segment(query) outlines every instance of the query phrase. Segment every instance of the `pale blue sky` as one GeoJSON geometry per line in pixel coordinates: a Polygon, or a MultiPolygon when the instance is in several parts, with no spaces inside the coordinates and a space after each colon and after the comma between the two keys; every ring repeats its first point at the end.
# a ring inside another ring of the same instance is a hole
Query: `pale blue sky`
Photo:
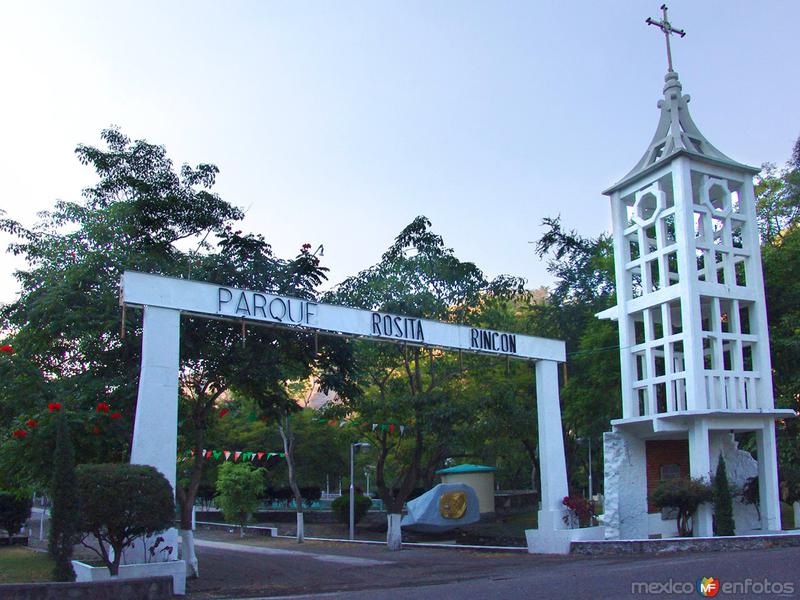
{"type": "MultiPolygon", "coordinates": [[[[610,227],[609,207],[600,192],[627,172],[642,155],[655,129],[666,61],[662,34],[643,20],[660,15],[659,1],[421,2],[0,2],[0,59],[4,78],[0,98],[0,208],[29,224],[57,198],[74,200],[95,178],[72,154],[76,143],[98,144],[100,129],[115,123],[128,135],[165,145],[176,163],[214,162],[221,170],[217,190],[229,201],[248,210],[245,228],[264,234],[280,256],[293,256],[303,243],[324,243],[332,284],[376,262],[396,234],[418,214],[426,214],[462,260],[473,260],[491,276],[506,272],[526,277],[531,287],[551,282],[527,241],[538,239],[542,217],[561,214],[565,225],[591,237],[610,227]]],[[[669,3],[672,25],[688,30],[687,36],[674,42],[673,56],[696,123],[711,142],[737,161],[758,165],[765,161],[784,163],[800,130],[796,27],[800,20],[800,1],[703,1],[675,0],[669,3]]],[[[0,254],[0,302],[13,298],[12,270],[18,263],[0,254]]]]}

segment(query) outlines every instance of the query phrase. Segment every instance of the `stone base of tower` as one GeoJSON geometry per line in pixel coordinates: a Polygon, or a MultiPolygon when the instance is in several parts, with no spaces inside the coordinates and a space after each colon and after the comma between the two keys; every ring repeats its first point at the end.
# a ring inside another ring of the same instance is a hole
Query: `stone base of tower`
{"type": "MultiPolygon", "coordinates": [[[[725,458],[729,480],[733,488],[740,489],[749,478],[759,476],[760,509],[734,497],[734,515],[737,535],[761,534],[781,531],[774,423],[775,415],[709,414],[670,418],[666,415],[652,419],[634,419],[613,421],[613,430],[604,434],[605,480],[604,522],[606,539],[642,539],[678,536],[675,514],[668,510],[660,510],[647,501],[661,480],[677,477],[702,477],[710,481],[714,474],[720,454],[725,458]],[[733,433],[755,432],[760,460],[756,461],[750,453],[738,448],[733,433]]],[[[713,517],[711,505],[703,505],[693,518],[693,535],[706,538],[713,535],[713,517]]]]}

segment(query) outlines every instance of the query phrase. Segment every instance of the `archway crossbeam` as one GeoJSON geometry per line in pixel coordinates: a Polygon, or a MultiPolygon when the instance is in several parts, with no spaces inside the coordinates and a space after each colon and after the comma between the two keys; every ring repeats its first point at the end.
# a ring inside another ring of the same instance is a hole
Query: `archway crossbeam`
{"type": "Polygon", "coordinates": [[[533,360],[565,361],[565,345],[563,341],[507,332],[472,327],[387,313],[327,304],[281,295],[242,289],[196,281],[128,271],[122,277],[121,304],[135,306],[152,306],[211,317],[269,323],[275,326],[304,329],[354,337],[370,338],[376,340],[533,360]]]}

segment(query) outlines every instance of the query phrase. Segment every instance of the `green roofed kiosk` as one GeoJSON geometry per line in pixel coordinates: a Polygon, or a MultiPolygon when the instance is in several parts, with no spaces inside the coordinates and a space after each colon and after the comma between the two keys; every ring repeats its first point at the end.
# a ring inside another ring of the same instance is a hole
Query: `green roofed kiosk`
{"type": "Polygon", "coordinates": [[[495,512],[494,497],[494,474],[496,468],[484,465],[464,464],[435,471],[441,476],[442,483],[451,484],[459,483],[468,485],[475,490],[479,503],[480,514],[495,512]]]}

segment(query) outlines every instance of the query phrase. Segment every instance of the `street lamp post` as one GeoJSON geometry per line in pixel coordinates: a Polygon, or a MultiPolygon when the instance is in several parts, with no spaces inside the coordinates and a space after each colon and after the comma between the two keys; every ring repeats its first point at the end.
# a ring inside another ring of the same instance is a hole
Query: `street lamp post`
{"type": "Polygon", "coordinates": [[[350,476],[349,499],[349,539],[354,540],[354,515],[355,511],[354,484],[354,452],[356,448],[369,447],[370,444],[366,442],[357,442],[351,444],[350,451],[350,476]]]}

